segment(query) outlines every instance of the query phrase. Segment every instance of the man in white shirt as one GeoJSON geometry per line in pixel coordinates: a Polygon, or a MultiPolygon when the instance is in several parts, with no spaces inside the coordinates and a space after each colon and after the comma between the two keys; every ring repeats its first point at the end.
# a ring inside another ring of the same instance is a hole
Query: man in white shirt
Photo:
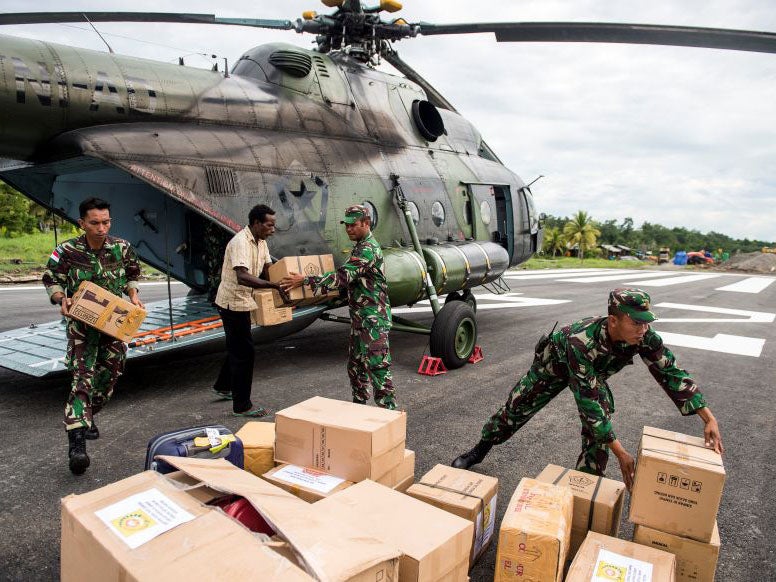
{"type": "Polygon", "coordinates": [[[251,331],[250,312],[258,308],[251,294],[254,288],[272,288],[281,291],[279,285],[266,280],[266,268],[272,263],[266,240],[275,233],[275,211],[262,204],[254,207],[249,214],[249,224],[232,238],[226,247],[219,286],[215,302],[222,320],[225,333],[227,354],[214,387],[215,394],[225,400],[232,399],[234,415],[258,418],[268,415],[269,411],[250,402],[254,360],[254,347],[251,331]]]}

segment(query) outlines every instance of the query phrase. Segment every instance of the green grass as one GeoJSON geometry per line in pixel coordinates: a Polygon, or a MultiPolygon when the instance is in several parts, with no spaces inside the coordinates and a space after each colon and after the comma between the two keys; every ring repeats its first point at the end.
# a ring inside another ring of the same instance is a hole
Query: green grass
{"type": "MultiPolygon", "coordinates": [[[[36,233],[13,238],[0,238],[0,276],[30,276],[40,274],[44,271],[47,260],[55,246],[53,231],[48,233],[36,233]]],[[[143,265],[143,276],[147,278],[165,277],[162,273],[147,265],[143,265]]],[[[60,232],[58,236],[58,243],[71,238],[76,235],[71,232],[64,234],[60,232]]]]}

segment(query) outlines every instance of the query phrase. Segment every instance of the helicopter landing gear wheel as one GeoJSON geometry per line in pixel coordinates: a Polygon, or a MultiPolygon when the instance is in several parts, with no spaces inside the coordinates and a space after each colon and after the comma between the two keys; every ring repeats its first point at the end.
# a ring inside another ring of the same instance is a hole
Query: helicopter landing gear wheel
{"type": "Polygon", "coordinates": [[[436,316],[431,328],[430,341],[430,351],[432,356],[441,358],[447,369],[454,369],[462,367],[473,353],[477,338],[477,324],[474,312],[470,306],[463,300],[453,300],[446,303],[436,316]]]}
{"type": "Polygon", "coordinates": [[[445,300],[445,305],[451,302],[456,301],[462,301],[469,305],[474,313],[476,314],[477,309],[477,305],[476,298],[469,289],[467,289],[461,292],[455,292],[448,294],[445,300]]]}

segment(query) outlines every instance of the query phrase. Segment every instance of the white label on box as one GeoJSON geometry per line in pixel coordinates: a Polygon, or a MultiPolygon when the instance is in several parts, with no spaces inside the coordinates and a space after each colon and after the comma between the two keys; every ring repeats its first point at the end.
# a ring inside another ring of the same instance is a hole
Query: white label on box
{"type": "Polygon", "coordinates": [[[301,486],[326,495],[346,480],[316,470],[292,465],[287,465],[274,473],[273,477],[277,479],[293,485],[301,486]]]}
{"type": "Polygon", "coordinates": [[[653,566],[651,563],[642,561],[615,553],[605,549],[600,549],[591,580],[591,582],[651,582],[653,566]]]}
{"type": "Polygon", "coordinates": [[[138,493],[95,512],[98,517],[123,541],[132,549],[136,548],[167,531],[181,524],[193,520],[194,516],[175,503],[155,488],[138,493]]]}
{"type": "Polygon", "coordinates": [[[484,509],[484,517],[483,512],[479,512],[476,519],[475,530],[475,538],[471,556],[476,556],[492,536],[495,530],[495,523],[497,499],[496,493],[484,509]]]}

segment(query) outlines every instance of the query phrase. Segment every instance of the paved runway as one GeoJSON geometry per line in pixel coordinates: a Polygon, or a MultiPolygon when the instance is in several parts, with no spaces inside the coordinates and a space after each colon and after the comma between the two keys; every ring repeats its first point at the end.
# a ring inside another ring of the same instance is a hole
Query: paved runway
{"type": "MultiPolygon", "coordinates": [[[[476,442],[483,421],[502,404],[513,383],[530,364],[533,346],[542,332],[585,316],[605,314],[607,292],[615,286],[640,286],[650,291],[659,320],[654,326],[677,355],[679,364],[694,373],[721,425],[726,449],[727,482],[718,520],[722,543],[717,579],[725,581],[776,580],[776,558],[772,534],[776,529],[776,433],[774,392],[776,373],[776,278],[712,272],[599,270],[515,271],[506,277],[512,292],[497,296],[478,290],[479,341],[486,360],[433,379],[415,373],[428,341],[423,335],[391,334],[395,378],[400,404],[408,413],[408,446],[417,452],[416,478],[440,462],[445,463],[476,442]]],[[[59,422],[67,390],[66,379],[34,379],[0,368],[0,417],[6,438],[0,464],[4,486],[0,506],[0,580],[42,580],[58,578],[59,498],[86,491],[141,471],[147,442],[155,434],[176,428],[218,421],[237,430],[243,422],[231,416],[228,404],[212,402],[208,390],[220,366],[222,354],[176,354],[130,368],[120,381],[116,395],[101,416],[101,440],[88,443],[93,465],[82,478],[73,477],[66,468],[66,440],[59,422]]],[[[318,322],[299,334],[256,349],[257,361],[253,390],[255,402],[277,410],[316,394],[349,400],[349,389],[345,372],[347,326],[318,322]]],[[[563,393],[509,441],[495,449],[476,470],[500,477],[498,524],[519,478],[536,475],[547,463],[572,466],[579,448],[579,423],[571,394],[563,393]]],[[[644,424],[700,436],[703,424],[696,417],[682,418],[642,364],[638,361],[610,380],[615,399],[614,430],[625,446],[635,455],[644,424]]],[[[0,328],[24,326],[32,313],[41,322],[56,315],[41,293],[0,290],[0,328]]],[[[493,580],[495,543],[470,574],[473,581],[493,580]]],[[[419,305],[409,310],[397,309],[403,316],[430,321],[430,307],[419,305]]],[[[620,537],[631,537],[626,502],[620,537]]],[[[619,479],[617,464],[611,461],[608,476],[619,479]]],[[[162,285],[144,295],[167,292],[162,285]]]]}

